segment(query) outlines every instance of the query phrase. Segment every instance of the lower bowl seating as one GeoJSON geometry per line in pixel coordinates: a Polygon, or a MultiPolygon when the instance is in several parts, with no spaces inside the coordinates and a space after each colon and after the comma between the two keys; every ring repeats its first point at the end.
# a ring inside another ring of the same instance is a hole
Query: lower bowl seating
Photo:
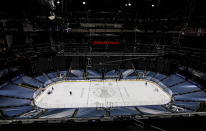
{"type": "MultiPolygon", "coordinates": [[[[0,87],[0,107],[1,113],[9,119],[14,119],[37,118],[79,118],[77,117],[83,118],[94,117],[113,116],[136,115],[140,115],[172,113],[189,112],[202,111],[205,107],[206,97],[206,93],[202,90],[200,86],[189,81],[177,74],[168,75],[148,71],[145,74],[145,71],[128,69],[129,70],[122,70],[119,72],[114,70],[107,72],[104,76],[105,78],[116,79],[122,74],[122,78],[127,79],[143,79],[146,77],[154,78],[158,80],[168,87],[167,88],[171,90],[173,95],[173,99],[172,102],[166,105],[158,105],[138,106],[124,107],[102,108],[78,108],[46,109],[42,109],[36,106],[33,102],[33,96],[35,92],[39,89],[44,89],[49,80],[49,84],[67,79],[72,80],[81,80],[85,78],[84,73],[82,70],[61,71],[44,74],[35,78],[33,77],[22,75],[15,79],[15,78],[0,87]],[[141,77],[142,74],[146,76],[141,77]]],[[[92,70],[88,70],[87,74],[89,78],[90,77],[101,78],[101,73],[92,70]]]]}

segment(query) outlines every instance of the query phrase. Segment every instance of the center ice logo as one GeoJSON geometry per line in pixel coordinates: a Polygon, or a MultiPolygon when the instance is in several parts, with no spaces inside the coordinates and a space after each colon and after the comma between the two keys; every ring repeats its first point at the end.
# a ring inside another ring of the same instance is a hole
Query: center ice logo
{"type": "Polygon", "coordinates": [[[109,98],[113,96],[114,96],[115,92],[112,88],[106,87],[101,87],[103,88],[98,88],[95,90],[94,90],[93,94],[98,97],[105,98],[109,98]]]}

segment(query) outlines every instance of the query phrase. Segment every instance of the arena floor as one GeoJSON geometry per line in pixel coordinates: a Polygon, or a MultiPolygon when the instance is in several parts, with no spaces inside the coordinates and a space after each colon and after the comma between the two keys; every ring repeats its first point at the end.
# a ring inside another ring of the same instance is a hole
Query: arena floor
{"type": "Polygon", "coordinates": [[[34,101],[35,105],[41,108],[47,108],[45,109],[54,108],[71,108],[104,107],[116,107],[131,106],[154,105],[163,105],[169,103],[171,100],[171,95],[163,89],[157,84],[151,81],[143,80],[123,80],[119,81],[113,80],[80,80],[76,81],[62,81],[54,83],[50,85],[42,92],[36,97],[34,101]]]}

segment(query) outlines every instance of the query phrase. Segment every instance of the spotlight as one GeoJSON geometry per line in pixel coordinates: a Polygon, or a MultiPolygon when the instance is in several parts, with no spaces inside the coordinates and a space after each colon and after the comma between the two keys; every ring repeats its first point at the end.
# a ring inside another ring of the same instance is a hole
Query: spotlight
{"type": "Polygon", "coordinates": [[[50,20],[54,20],[55,18],[55,16],[49,16],[48,17],[50,20]]]}
{"type": "Polygon", "coordinates": [[[131,3],[128,3],[128,6],[131,6],[131,3]]]}
{"type": "Polygon", "coordinates": [[[55,3],[60,4],[60,1],[59,0],[55,3]]]}
{"type": "Polygon", "coordinates": [[[129,4],[125,4],[126,8],[128,5],[129,4]]]}
{"type": "Polygon", "coordinates": [[[152,4],[152,8],[153,7],[156,5],[152,4]]]}
{"type": "Polygon", "coordinates": [[[81,3],[84,5],[86,5],[86,2],[84,1],[81,3]]]}
{"type": "Polygon", "coordinates": [[[54,20],[55,18],[56,17],[54,12],[50,12],[50,16],[47,17],[51,20],[54,20]]]}

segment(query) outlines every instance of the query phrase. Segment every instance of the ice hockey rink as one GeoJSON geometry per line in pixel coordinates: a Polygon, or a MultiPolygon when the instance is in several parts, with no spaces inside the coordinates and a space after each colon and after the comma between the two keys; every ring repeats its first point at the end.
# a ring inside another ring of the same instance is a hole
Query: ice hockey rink
{"type": "Polygon", "coordinates": [[[80,80],[76,81],[63,81],[57,82],[47,86],[45,90],[40,93],[34,100],[34,104],[39,107],[47,109],[52,108],[77,108],[98,107],[107,107],[105,108],[114,107],[131,106],[154,105],[163,105],[169,103],[171,100],[171,95],[157,84],[151,81],[143,80],[86,80],[80,80]]]}

